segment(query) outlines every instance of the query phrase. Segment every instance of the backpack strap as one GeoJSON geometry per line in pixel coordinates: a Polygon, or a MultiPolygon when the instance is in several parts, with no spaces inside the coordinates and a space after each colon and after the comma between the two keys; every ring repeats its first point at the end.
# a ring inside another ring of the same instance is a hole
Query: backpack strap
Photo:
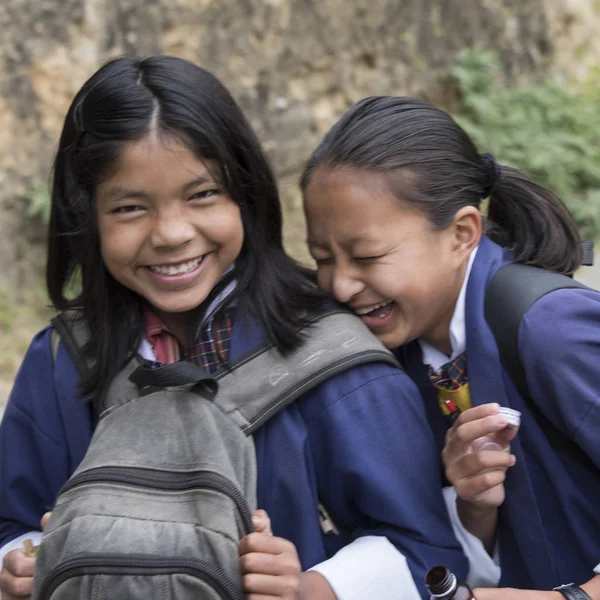
{"type": "Polygon", "coordinates": [[[51,336],[52,353],[54,361],[56,358],[59,340],[65,346],[72,360],[81,379],[87,376],[92,365],[92,360],[86,353],[86,348],[91,338],[87,327],[81,318],[81,314],[75,310],[69,310],[61,313],[54,317],[51,321],[53,328],[51,336]]]}
{"type": "Polygon", "coordinates": [[[221,393],[216,396],[216,403],[239,424],[243,431],[250,435],[272,417],[299,397],[333,376],[356,366],[373,362],[385,363],[401,370],[396,359],[354,314],[336,308],[318,316],[305,331],[304,341],[300,348],[287,356],[283,356],[271,345],[260,348],[235,363],[230,371],[216,378],[221,393]]]}
{"type": "Polygon", "coordinates": [[[352,367],[372,362],[386,363],[396,368],[402,369],[393,354],[383,346],[360,320],[348,312],[340,309],[333,309],[316,316],[304,331],[304,341],[298,349],[284,356],[271,344],[266,344],[255,349],[212,377],[208,376],[201,367],[188,362],[181,362],[154,369],[142,364],[131,374],[130,379],[140,387],[151,389],[161,387],[194,384],[194,390],[205,397],[209,397],[249,435],[299,397],[329,378],[352,367]]]}
{"type": "Polygon", "coordinates": [[[60,337],[54,326],[50,333],[50,342],[52,358],[52,362],[55,363],[58,351],[58,347],[60,342],[60,337]]]}
{"type": "Polygon", "coordinates": [[[552,445],[570,455],[589,467],[595,468],[591,460],[576,443],[554,425],[542,412],[529,393],[526,374],[519,355],[518,341],[520,325],[524,315],[535,302],[547,294],[556,290],[572,288],[591,289],[565,275],[558,274],[536,267],[514,263],[500,268],[492,278],[486,289],[484,304],[485,318],[495,338],[502,364],[519,393],[530,409],[539,425],[552,445]]]}
{"type": "Polygon", "coordinates": [[[500,268],[492,278],[486,290],[484,308],[485,317],[494,335],[500,354],[501,360],[514,385],[524,398],[529,395],[525,372],[519,357],[518,338],[521,320],[530,307],[540,298],[553,291],[570,288],[586,288],[586,286],[566,276],[535,267],[514,263],[500,268]]]}

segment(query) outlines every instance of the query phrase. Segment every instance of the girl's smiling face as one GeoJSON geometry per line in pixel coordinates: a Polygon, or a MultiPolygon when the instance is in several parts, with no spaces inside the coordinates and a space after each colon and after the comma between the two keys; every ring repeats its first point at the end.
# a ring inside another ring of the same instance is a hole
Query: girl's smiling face
{"type": "Polygon", "coordinates": [[[449,325],[464,277],[468,256],[478,242],[481,231],[480,217],[476,208],[468,207],[458,212],[450,226],[440,231],[433,228],[426,215],[396,197],[390,189],[389,180],[384,173],[348,168],[334,168],[320,167],[313,175],[305,190],[304,205],[307,220],[309,249],[317,264],[319,285],[355,311],[379,339],[389,348],[394,348],[418,338],[422,338],[450,354],[449,325]]]}
{"type": "Polygon", "coordinates": [[[96,195],[101,254],[106,268],[119,283],[140,295],[151,305],[178,337],[185,331],[186,315],[202,303],[237,257],[242,247],[244,232],[239,208],[218,179],[219,170],[213,162],[200,160],[185,145],[174,139],[153,133],[140,141],[126,143],[117,166],[97,188],[96,195]]]}

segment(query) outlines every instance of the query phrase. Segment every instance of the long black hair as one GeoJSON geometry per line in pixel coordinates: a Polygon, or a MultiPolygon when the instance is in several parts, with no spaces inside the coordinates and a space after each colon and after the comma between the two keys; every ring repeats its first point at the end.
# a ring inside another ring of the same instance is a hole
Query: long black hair
{"type": "Polygon", "coordinates": [[[124,143],[143,139],[154,126],[182,142],[201,159],[213,159],[219,167],[219,175],[231,198],[239,205],[244,229],[244,243],[233,270],[238,285],[230,300],[238,299],[242,310],[258,319],[268,338],[281,352],[289,352],[301,342],[299,329],[307,311],[323,301],[323,296],[316,286],[311,272],[295,263],[284,251],[282,241],[282,213],[275,179],[255,133],[229,93],[212,74],[184,60],[163,55],[142,59],[120,58],[107,63],[88,80],[76,96],[66,116],[54,167],[47,270],[46,279],[50,298],[57,309],[78,308],[92,333],[95,367],[82,384],[84,394],[97,402],[102,399],[110,382],[128,358],[137,351],[144,331],[139,297],[114,279],[104,266],[100,252],[95,193],[98,184],[117,165],[124,143]],[[70,281],[80,275],[81,291],[75,299],[69,299],[70,281]]]}
{"type": "Polygon", "coordinates": [[[581,264],[583,251],[577,228],[563,203],[549,190],[544,188],[516,169],[498,165],[490,155],[480,155],[470,137],[447,113],[423,101],[406,97],[370,97],[356,103],[328,133],[309,159],[301,179],[301,186],[304,191],[317,168],[323,165],[331,168],[350,167],[386,173],[393,193],[399,198],[414,205],[425,213],[435,228],[443,229],[450,225],[456,212],[465,206],[478,206],[489,195],[488,217],[486,221],[486,233],[496,242],[513,250],[516,261],[571,275],[581,264]]]}

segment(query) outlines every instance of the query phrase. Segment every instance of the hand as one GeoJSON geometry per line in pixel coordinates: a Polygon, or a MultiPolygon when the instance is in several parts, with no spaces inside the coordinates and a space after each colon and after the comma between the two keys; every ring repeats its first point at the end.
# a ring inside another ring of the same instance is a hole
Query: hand
{"type": "Polygon", "coordinates": [[[499,404],[485,404],[464,411],[446,434],[446,442],[442,455],[447,477],[454,487],[460,499],[479,508],[494,508],[500,506],[505,498],[504,483],[507,469],[515,464],[516,458],[509,452],[510,442],[518,432],[518,427],[509,426],[506,418],[498,413],[499,404]],[[486,437],[501,446],[505,450],[477,450],[476,440],[486,437]]]}
{"type": "Polygon", "coordinates": [[[564,600],[564,598],[559,592],[547,591],[520,590],[511,588],[478,588],[473,591],[476,600],[564,600]]]}
{"type": "Polygon", "coordinates": [[[252,513],[255,531],[243,538],[240,542],[241,570],[243,578],[243,586],[247,600],[271,600],[278,598],[285,600],[297,600],[301,571],[301,566],[295,546],[287,540],[274,536],[271,530],[270,519],[265,511],[259,510],[252,513]]]}
{"type": "MultiPolygon", "coordinates": [[[[26,556],[23,548],[18,548],[7,553],[4,558],[2,571],[0,573],[0,594],[3,600],[13,600],[30,598],[33,587],[33,581],[36,559],[35,557],[26,556]]],[[[45,528],[51,513],[47,513],[42,517],[41,524],[42,531],[45,528]]]]}

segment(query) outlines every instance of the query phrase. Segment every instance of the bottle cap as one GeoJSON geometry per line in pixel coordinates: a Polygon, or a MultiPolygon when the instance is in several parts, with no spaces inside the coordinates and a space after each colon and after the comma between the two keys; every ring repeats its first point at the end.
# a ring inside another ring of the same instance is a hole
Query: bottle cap
{"type": "Polygon", "coordinates": [[[504,416],[508,422],[508,425],[511,426],[517,427],[520,425],[521,419],[520,420],[521,414],[519,411],[506,407],[500,407],[498,411],[500,415],[504,416]]]}

